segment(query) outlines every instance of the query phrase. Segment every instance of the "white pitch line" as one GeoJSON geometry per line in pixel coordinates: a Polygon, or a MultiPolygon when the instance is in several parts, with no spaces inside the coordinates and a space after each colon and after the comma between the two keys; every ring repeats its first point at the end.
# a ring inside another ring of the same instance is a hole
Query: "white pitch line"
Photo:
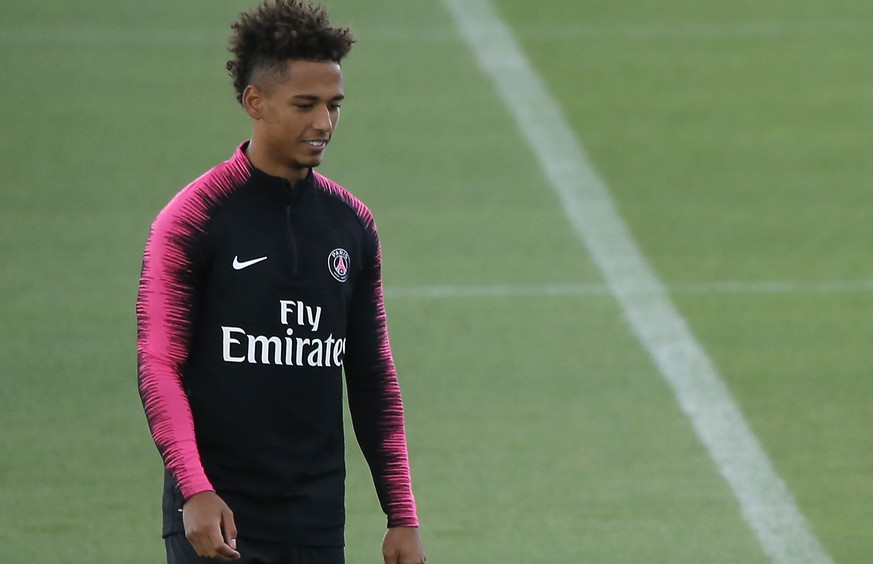
{"type": "Polygon", "coordinates": [[[612,294],[617,298],[631,326],[671,388],[678,403],[739,501],[741,512],[772,562],[787,564],[832,562],[807,526],[784,482],[777,474],[712,363],[687,326],[662,285],[646,261],[617,210],[605,182],[597,175],[575,133],[570,129],[561,110],[528,62],[510,31],[488,0],[444,0],[461,34],[470,45],[483,71],[490,77],[560,199],[569,222],[601,270],[612,294]]]}
{"type": "Polygon", "coordinates": [[[147,29],[139,27],[135,28],[113,27],[70,26],[57,28],[45,27],[6,29],[0,30],[0,45],[8,45],[27,46],[34,45],[94,47],[124,45],[169,45],[173,46],[208,45],[223,41],[226,35],[207,30],[156,28],[147,29]]]}
{"type": "MultiPolygon", "coordinates": [[[[612,295],[609,286],[597,284],[550,284],[504,285],[499,284],[483,285],[445,285],[399,286],[389,286],[385,288],[386,296],[391,299],[458,299],[487,298],[492,299],[526,297],[542,298],[578,297],[612,295]]],[[[841,280],[812,282],[768,281],[751,282],[723,281],[704,283],[672,285],[664,288],[671,294],[676,295],[688,294],[703,295],[750,294],[848,294],[873,292],[873,280],[841,280]]]]}
{"type": "Polygon", "coordinates": [[[468,285],[402,286],[385,288],[386,297],[392,299],[456,299],[479,298],[554,297],[601,295],[609,295],[609,289],[602,285],[587,285],[569,284],[567,285],[532,285],[528,286],[494,285],[474,286],[468,285]]]}
{"type": "Polygon", "coordinates": [[[773,21],[725,23],[709,23],[705,22],[682,24],[647,23],[641,24],[603,24],[567,23],[555,26],[526,25],[519,31],[519,35],[527,39],[558,41],[575,39],[596,38],[639,40],[679,39],[686,40],[753,39],[781,37],[811,37],[833,35],[865,35],[873,32],[873,22],[864,20],[854,21],[824,21],[807,24],[798,22],[773,21]]]}
{"type": "MultiPolygon", "coordinates": [[[[517,34],[528,39],[556,41],[585,39],[636,40],[688,40],[751,39],[781,37],[791,37],[864,35],[873,32],[873,21],[863,20],[845,20],[819,21],[812,24],[779,20],[729,23],[695,22],[682,24],[653,22],[637,24],[577,23],[543,26],[535,24],[525,25],[517,34]]],[[[33,45],[69,45],[84,46],[127,45],[208,45],[224,39],[224,35],[208,29],[126,26],[98,26],[85,23],[73,25],[0,28],[0,45],[28,46],[33,45]]],[[[457,38],[454,28],[429,26],[414,27],[386,24],[374,26],[356,26],[356,35],[368,42],[452,42],[457,38]]]]}

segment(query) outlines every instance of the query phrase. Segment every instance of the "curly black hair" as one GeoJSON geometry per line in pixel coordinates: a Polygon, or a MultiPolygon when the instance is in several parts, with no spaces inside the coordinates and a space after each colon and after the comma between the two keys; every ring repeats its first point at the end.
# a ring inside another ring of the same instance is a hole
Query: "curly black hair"
{"type": "Polygon", "coordinates": [[[288,60],[300,60],[339,63],[349,52],[355,40],[348,28],[330,27],[327,10],[323,6],[306,4],[297,0],[263,0],[261,5],[241,14],[231,27],[234,32],[229,41],[228,49],[235,57],[226,63],[226,68],[232,79],[237,99],[241,104],[244,91],[256,72],[267,71],[280,80],[285,78],[288,60]]]}

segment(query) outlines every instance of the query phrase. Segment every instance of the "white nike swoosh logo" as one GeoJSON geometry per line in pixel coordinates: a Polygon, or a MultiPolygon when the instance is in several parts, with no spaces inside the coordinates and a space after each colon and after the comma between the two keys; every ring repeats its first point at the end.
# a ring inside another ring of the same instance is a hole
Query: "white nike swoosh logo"
{"type": "Polygon", "coordinates": [[[239,261],[238,256],[235,256],[233,262],[233,268],[236,270],[241,270],[248,267],[263,261],[269,258],[266,256],[258,258],[245,261],[239,261]]]}

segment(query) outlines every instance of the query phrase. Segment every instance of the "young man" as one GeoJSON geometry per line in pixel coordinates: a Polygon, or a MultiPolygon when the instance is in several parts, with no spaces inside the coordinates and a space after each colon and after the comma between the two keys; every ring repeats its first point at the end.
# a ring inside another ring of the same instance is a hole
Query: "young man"
{"type": "Polygon", "coordinates": [[[213,559],[284,563],[335,564],[343,562],[344,497],[343,370],[356,436],[371,469],[379,500],[389,520],[382,548],[386,564],[419,564],[425,561],[411,486],[400,392],[388,340],[381,285],[381,253],[376,228],[369,210],[347,191],[314,171],[335,131],[344,94],[340,62],[355,42],[347,28],[331,28],[324,9],[289,0],[275,0],[241,15],[232,27],[230,71],[239,101],[252,120],[252,136],[231,157],[185,187],[155,219],[146,245],[137,306],[139,388],[150,429],[166,466],[163,511],[168,563],[181,564],[213,559]]]}

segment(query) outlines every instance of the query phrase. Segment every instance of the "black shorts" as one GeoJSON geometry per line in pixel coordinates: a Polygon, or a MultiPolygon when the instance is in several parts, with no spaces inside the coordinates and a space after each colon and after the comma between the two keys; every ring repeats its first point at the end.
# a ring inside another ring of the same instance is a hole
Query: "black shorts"
{"type": "MultiPolygon", "coordinates": [[[[241,559],[232,562],[243,564],[344,564],[344,547],[302,547],[237,538],[237,550],[241,555],[241,559]]],[[[215,564],[216,560],[199,557],[196,553],[184,534],[171,534],[165,540],[168,564],[215,564]]]]}

